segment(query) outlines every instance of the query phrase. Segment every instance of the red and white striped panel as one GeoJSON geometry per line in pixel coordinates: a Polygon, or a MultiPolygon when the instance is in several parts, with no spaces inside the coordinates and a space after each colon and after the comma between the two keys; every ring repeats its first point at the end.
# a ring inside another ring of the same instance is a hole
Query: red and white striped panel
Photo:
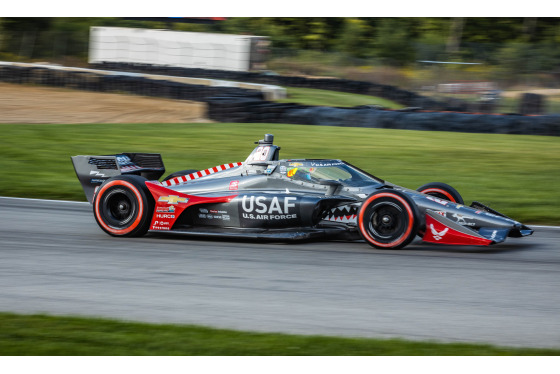
{"type": "Polygon", "coordinates": [[[244,163],[241,162],[235,162],[237,163],[232,163],[221,165],[194,173],[190,174],[169,179],[169,180],[161,182],[161,185],[167,187],[180,184],[212,174],[235,167],[240,166],[244,163]]]}

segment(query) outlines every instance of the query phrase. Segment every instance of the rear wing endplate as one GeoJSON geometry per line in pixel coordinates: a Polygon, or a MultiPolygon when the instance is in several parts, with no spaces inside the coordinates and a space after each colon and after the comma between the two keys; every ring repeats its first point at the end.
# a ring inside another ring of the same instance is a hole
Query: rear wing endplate
{"type": "Polygon", "coordinates": [[[88,156],[84,155],[72,156],[71,158],[76,174],[82,186],[88,202],[92,203],[93,196],[96,188],[109,178],[120,175],[129,174],[139,175],[149,180],[157,180],[165,173],[165,168],[160,154],[140,153],[122,153],[122,154],[99,156],[88,156]]]}

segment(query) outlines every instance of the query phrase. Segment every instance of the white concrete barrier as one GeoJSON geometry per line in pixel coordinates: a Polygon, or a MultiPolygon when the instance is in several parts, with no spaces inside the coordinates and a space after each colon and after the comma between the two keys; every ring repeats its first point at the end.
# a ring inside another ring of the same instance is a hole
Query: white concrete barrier
{"type": "Polygon", "coordinates": [[[162,80],[193,84],[222,87],[234,87],[261,91],[265,99],[272,101],[285,98],[287,97],[286,89],[279,86],[262,84],[239,82],[213,79],[184,77],[126,72],[84,68],[63,66],[54,64],[42,63],[28,63],[0,61],[0,65],[22,66],[43,68],[55,70],[59,70],[85,72],[108,75],[115,75],[141,77],[157,80],[162,80]]]}

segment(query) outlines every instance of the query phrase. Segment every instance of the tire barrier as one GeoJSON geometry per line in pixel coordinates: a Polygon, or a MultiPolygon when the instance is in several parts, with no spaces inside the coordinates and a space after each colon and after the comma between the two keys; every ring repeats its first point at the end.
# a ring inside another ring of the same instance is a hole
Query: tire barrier
{"type": "MultiPolygon", "coordinates": [[[[393,86],[345,79],[323,78],[313,78],[294,76],[284,76],[268,73],[233,71],[217,70],[194,68],[185,68],[155,65],[124,63],[105,63],[89,65],[96,69],[114,71],[122,71],[196,78],[217,79],[229,80],[287,87],[295,87],[319,89],[381,97],[398,103],[408,107],[420,107],[426,110],[439,111],[448,111],[482,113],[496,113],[497,100],[482,100],[475,102],[470,102],[455,98],[437,100],[393,86]]],[[[522,104],[519,109],[519,114],[542,114],[544,105],[539,99],[531,96],[525,99],[526,104],[522,104]]]]}
{"type": "Polygon", "coordinates": [[[431,110],[448,110],[448,102],[440,102],[413,92],[401,89],[393,86],[353,80],[328,78],[312,78],[293,76],[284,76],[268,73],[233,71],[217,70],[194,68],[185,68],[166,66],[140,64],[104,62],[96,64],[89,64],[92,69],[115,71],[123,71],[150,74],[167,75],[185,77],[229,80],[262,84],[329,90],[350,93],[381,97],[391,100],[406,106],[419,106],[431,110]]]}
{"type": "MultiPolygon", "coordinates": [[[[475,113],[462,113],[465,108],[461,102],[445,103],[436,103],[432,100],[406,91],[366,82],[346,81],[345,92],[367,93],[381,95],[412,104],[401,110],[385,110],[375,106],[360,106],[349,108],[309,106],[292,103],[279,103],[263,100],[263,92],[236,87],[198,85],[157,79],[150,79],[131,72],[113,72],[109,74],[87,71],[52,69],[45,67],[0,64],[0,82],[23,84],[33,84],[93,91],[126,93],[156,97],[204,102],[208,103],[208,118],[219,122],[284,123],[332,126],[466,132],[542,135],[560,136],[560,115],[523,115],[519,114],[503,115],[475,113]],[[425,109],[435,106],[440,112],[433,112],[425,109]],[[451,107],[454,111],[445,111],[451,107]]],[[[268,84],[307,85],[314,88],[333,89],[342,80],[330,79],[311,79],[300,77],[268,76],[256,73],[232,72],[220,72],[220,76],[211,78],[226,78],[240,80],[253,76],[259,76],[261,80],[272,79],[276,81],[260,82],[268,84]]],[[[153,71],[144,72],[179,76],[186,71],[199,71],[199,75],[213,75],[215,71],[166,67],[147,67],[153,71]]],[[[530,95],[526,100],[533,104],[538,100],[530,95]]]]}
{"type": "Polygon", "coordinates": [[[531,93],[524,93],[521,97],[518,110],[520,114],[544,114],[545,104],[544,96],[539,94],[531,93]]]}
{"type": "Polygon", "coordinates": [[[398,129],[479,133],[523,134],[537,135],[560,136],[560,115],[545,115],[539,116],[482,114],[451,112],[434,112],[424,111],[417,108],[407,108],[403,110],[386,110],[377,108],[373,106],[359,106],[351,108],[343,108],[299,105],[299,104],[284,104],[252,99],[227,97],[223,96],[209,99],[208,104],[209,118],[216,121],[225,122],[245,122],[305,124],[309,125],[398,129]]]}

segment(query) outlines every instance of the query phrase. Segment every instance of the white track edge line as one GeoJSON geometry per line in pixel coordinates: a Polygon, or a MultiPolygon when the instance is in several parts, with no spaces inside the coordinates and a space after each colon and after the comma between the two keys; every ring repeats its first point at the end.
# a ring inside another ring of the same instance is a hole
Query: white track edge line
{"type": "Polygon", "coordinates": [[[78,201],[60,200],[44,199],[32,198],[28,198],[12,197],[0,196],[0,199],[22,200],[31,201],[55,202],[65,203],[80,204],[91,204],[88,202],[78,201]]]}

